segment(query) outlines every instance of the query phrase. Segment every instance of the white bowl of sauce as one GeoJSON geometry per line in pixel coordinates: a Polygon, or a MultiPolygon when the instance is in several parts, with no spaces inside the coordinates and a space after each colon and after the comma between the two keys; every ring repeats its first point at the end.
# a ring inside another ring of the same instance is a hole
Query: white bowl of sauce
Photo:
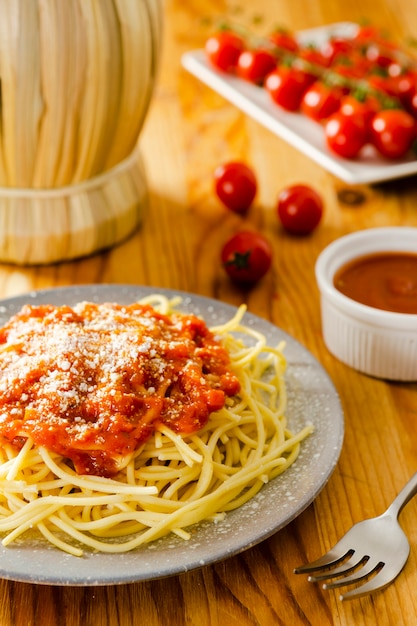
{"type": "Polygon", "coordinates": [[[322,251],[316,262],[315,271],[321,298],[322,329],[324,341],[330,352],[342,362],[368,375],[390,380],[417,381],[417,227],[384,227],[362,230],[337,239],[322,251]]]}

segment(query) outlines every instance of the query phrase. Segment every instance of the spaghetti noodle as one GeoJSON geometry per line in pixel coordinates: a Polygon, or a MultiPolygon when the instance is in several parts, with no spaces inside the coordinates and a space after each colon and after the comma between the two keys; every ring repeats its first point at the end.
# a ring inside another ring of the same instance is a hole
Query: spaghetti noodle
{"type": "MultiPolygon", "coordinates": [[[[158,388],[154,375],[151,382],[142,376],[138,384],[147,399],[157,397],[157,403],[145,401],[141,418],[145,419],[146,430],[131,428],[124,439],[130,443],[121,445],[116,432],[111,431],[111,417],[94,441],[108,432],[113,446],[109,457],[102,445],[92,446],[91,442],[69,437],[74,425],[86,420],[70,389],[66,389],[64,411],[56,422],[46,422],[49,433],[64,426],[66,449],[54,437],[47,439],[42,419],[36,422],[24,390],[25,410],[21,414],[18,398],[6,415],[4,406],[0,407],[0,533],[4,534],[3,545],[8,545],[29,531],[35,530],[56,547],[80,557],[85,547],[102,552],[125,552],[172,533],[187,540],[190,536],[189,527],[203,520],[218,520],[253,497],[268,481],[285,471],[296,460],[302,441],[313,431],[310,424],[295,434],[288,430],[285,417],[286,397],[284,378],[286,363],[280,346],[268,347],[264,335],[242,323],[245,307],[241,307],[230,321],[209,330],[199,318],[181,314],[176,309],[180,302],[156,295],[143,300],[137,305],[92,305],[87,302],[65,310],[67,324],[87,311],[96,326],[97,306],[111,313],[108,319],[99,318],[99,326],[119,335],[121,331],[113,313],[129,311],[130,321],[123,315],[122,326],[137,335],[136,311],[147,311],[147,323],[160,318],[171,327],[166,343],[173,350],[176,328],[183,337],[186,328],[187,359],[195,345],[196,359],[182,362],[185,372],[194,374],[184,392],[191,396],[191,414],[179,391],[178,378],[184,374],[175,370],[166,353],[164,362],[171,375],[158,388]],[[178,419],[178,405],[185,403],[187,418],[183,424],[178,419]],[[196,324],[199,331],[190,344],[190,331],[196,324]],[[29,428],[31,421],[41,427],[29,428]],[[198,361],[202,370],[196,375],[198,361]],[[14,410],[15,421],[9,417],[14,410]]],[[[0,361],[5,360],[10,370],[17,363],[10,355],[24,336],[10,332],[0,349],[0,361]]],[[[75,366],[78,343],[75,351],[58,353],[63,373],[79,368],[75,366]]],[[[110,353],[100,345],[104,360],[98,364],[103,369],[110,353]]],[[[53,317],[58,310],[48,309],[50,330],[54,328],[53,317]]],[[[47,379],[41,375],[34,383],[38,392],[47,379]]],[[[33,313],[23,312],[33,332],[33,313]]],[[[87,399],[94,391],[90,380],[85,390],[87,399]]],[[[116,341],[117,350],[123,352],[127,341],[116,341]]],[[[115,382],[114,360],[108,376],[115,382]]],[[[74,377],[78,385],[87,372],[83,369],[81,378],[74,377]]]]}

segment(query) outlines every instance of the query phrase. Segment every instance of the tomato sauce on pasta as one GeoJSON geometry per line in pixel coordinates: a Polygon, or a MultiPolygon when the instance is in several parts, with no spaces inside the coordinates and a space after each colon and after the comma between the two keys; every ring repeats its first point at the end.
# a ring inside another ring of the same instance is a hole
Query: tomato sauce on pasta
{"type": "Polygon", "coordinates": [[[121,460],[136,450],[151,437],[157,427],[165,425],[175,432],[188,434],[198,431],[206,424],[211,413],[223,408],[226,397],[239,393],[240,383],[231,368],[229,354],[201,319],[194,315],[175,313],[167,317],[147,304],[97,304],[84,302],[74,306],[26,305],[0,329],[0,437],[21,449],[29,436],[34,443],[71,460],[77,473],[109,477],[117,474],[121,460]]]}

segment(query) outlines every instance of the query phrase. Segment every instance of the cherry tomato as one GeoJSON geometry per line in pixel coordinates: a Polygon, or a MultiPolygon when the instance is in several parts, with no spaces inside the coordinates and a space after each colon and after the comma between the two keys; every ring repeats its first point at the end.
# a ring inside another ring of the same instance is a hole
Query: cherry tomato
{"type": "Polygon", "coordinates": [[[270,244],[260,233],[249,231],[240,231],[231,237],[224,245],[221,254],[221,259],[224,269],[233,281],[239,284],[245,285],[249,285],[253,284],[259,280],[266,274],[270,267],[272,262],[272,250],[270,244]]]}
{"type": "Polygon", "coordinates": [[[378,112],[374,117],[371,124],[371,139],[373,144],[380,154],[388,158],[401,158],[410,150],[416,137],[416,123],[413,117],[405,111],[400,109],[388,109],[378,112]]]}
{"type": "Polygon", "coordinates": [[[354,48],[354,44],[352,40],[341,37],[332,37],[322,45],[320,49],[322,55],[332,64],[340,57],[348,57],[352,52],[354,48]]]}
{"type": "Polygon", "coordinates": [[[308,46],[299,50],[299,58],[306,62],[307,64],[316,65],[320,68],[326,68],[330,66],[330,59],[326,58],[318,48],[314,46],[308,46]]]}
{"type": "Polygon", "coordinates": [[[381,106],[379,100],[373,96],[362,92],[357,92],[355,93],[349,94],[343,97],[340,104],[340,113],[347,116],[352,115],[363,120],[363,124],[369,127],[372,119],[376,112],[380,110],[381,106]]]}
{"type": "Polygon", "coordinates": [[[257,190],[257,181],[253,170],[245,164],[240,162],[230,162],[221,165],[216,168],[214,172],[215,190],[219,198],[228,209],[240,214],[244,214],[249,208],[255,197],[257,190]]]}
{"type": "Polygon", "coordinates": [[[344,158],[352,159],[356,157],[364,146],[368,141],[368,128],[360,117],[352,115],[348,115],[338,112],[328,118],[325,124],[325,137],[327,145],[331,151],[344,158]]]}
{"type": "Polygon", "coordinates": [[[394,42],[384,30],[376,26],[368,24],[364,24],[358,28],[357,32],[353,39],[365,52],[374,63],[380,64],[381,67],[386,67],[400,49],[398,45],[394,42]]]}
{"type": "Polygon", "coordinates": [[[335,59],[331,66],[331,71],[345,78],[352,79],[362,79],[370,72],[371,64],[361,52],[357,50],[353,50],[348,56],[340,56],[335,59]]]}
{"type": "Polygon", "coordinates": [[[309,186],[300,184],[296,184],[288,187],[282,190],[279,195],[277,208],[278,216],[285,230],[294,235],[306,235],[310,233],[317,227],[321,220],[323,213],[323,203],[319,194],[309,186]]]}
{"type": "Polygon", "coordinates": [[[410,99],[408,103],[407,108],[408,112],[415,118],[413,119],[417,119],[417,87],[413,94],[410,94],[410,99]]]}
{"type": "Polygon", "coordinates": [[[306,115],[314,120],[319,122],[327,118],[339,109],[341,100],[343,95],[343,91],[340,87],[330,86],[321,81],[316,81],[310,86],[304,94],[301,104],[301,111],[306,115]]]}
{"type": "Polygon", "coordinates": [[[397,82],[396,78],[390,76],[384,72],[381,73],[377,72],[367,76],[367,81],[370,87],[374,89],[391,98],[396,98],[398,93],[398,89],[397,82]]]}
{"type": "Polygon", "coordinates": [[[314,80],[314,77],[299,69],[285,66],[280,66],[266,77],[265,86],[271,97],[274,102],[283,108],[288,111],[296,111],[300,108],[301,101],[306,90],[314,80]]]}
{"type": "Polygon", "coordinates": [[[413,97],[415,93],[417,85],[417,73],[413,70],[406,70],[397,75],[392,77],[392,81],[394,82],[396,91],[396,95],[401,103],[405,108],[408,108],[413,97]]]}
{"type": "Polygon", "coordinates": [[[237,66],[237,73],[239,77],[250,82],[261,85],[264,81],[267,75],[276,68],[277,61],[274,55],[270,51],[261,49],[255,50],[245,50],[240,54],[237,66]]]}
{"type": "Polygon", "coordinates": [[[407,71],[407,67],[403,66],[399,61],[393,60],[387,68],[387,72],[389,76],[394,77],[396,77],[406,72],[407,71]]]}
{"type": "Polygon", "coordinates": [[[297,52],[298,48],[299,48],[298,43],[295,38],[291,33],[291,32],[285,29],[278,29],[273,31],[269,37],[269,39],[277,48],[282,49],[286,51],[293,52],[297,52]]]}
{"type": "Polygon", "coordinates": [[[244,43],[242,38],[230,31],[219,31],[208,38],[205,45],[205,49],[207,57],[211,63],[215,68],[224,72],[231,72],[235,71],[239,57],[244,48],[244,43]]]}
{"type": "Polygon", "coordinates": [[[384,68],[387,68],[393,61],[392,56],[386,52],[385,45],[381,45],[374,42],[370,43],[366,50],[366,56],[368,60],[372,63],[384,68]]]}
{"type": "Polygon", "coordinates": [[[363,24],[359,26],[357,31],[353,39],[355,41],[362,44],[362,43],[367,42],[367,43],[376,41],[381,42],[385,40],[385,36],[382,30],[378,27],[374,25],[368,24],[363,24]]]}

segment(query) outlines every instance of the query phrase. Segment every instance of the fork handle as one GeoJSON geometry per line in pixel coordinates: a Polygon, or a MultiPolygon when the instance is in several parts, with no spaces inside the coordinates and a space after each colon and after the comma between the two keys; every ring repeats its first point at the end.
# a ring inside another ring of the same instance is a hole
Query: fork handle
{"type": "Polygon", "coordinates": [[[396,517],[398,517],[400,513],[403,508],[409,501],[413,496],[417,494],[417,471],[410,479],[402,489],[388,508],[386,513],[396,517]]]}

